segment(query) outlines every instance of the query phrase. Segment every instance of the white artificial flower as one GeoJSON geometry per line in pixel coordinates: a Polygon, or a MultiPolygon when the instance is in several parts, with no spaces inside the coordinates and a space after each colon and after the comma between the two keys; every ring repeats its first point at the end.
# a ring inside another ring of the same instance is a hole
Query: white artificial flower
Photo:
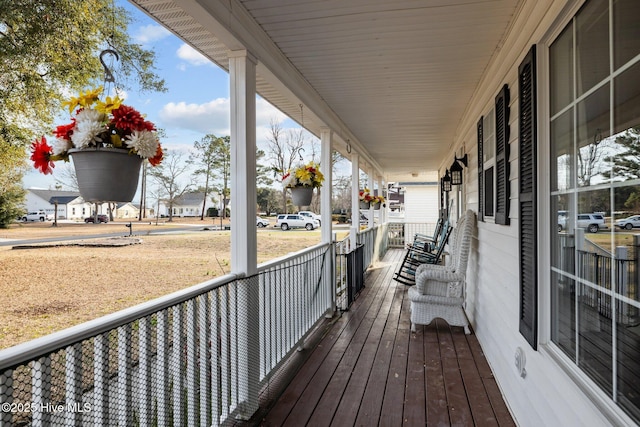
{"type": "Polygon", "coordinates": [[[156,135],[152,132],[145,130],[141,131],[133,131],[131,135],[126,136],[124,141],[127,147],[133,149],[141,158],[151,158],[155,156],[158,148],[158,141],[156,135]]]}
{"type": "Polygon", "coordinates": [[[71,142],[63,138],[56,138],[56,139],[53,145],[53,155],[61,155],[65,153],[70,149],[74,147],[73,146],[71,142]]]}
{"type": "Polygon", "coordinates": [[[84,109],[76,115],[76,125],[72,134],[71,137],[73,144],[76,148],[85,148],[101,141],[100,134],[105,131],[105,127],[103,123],[105,115],[93,109],[84,109]]]}
{"type": "Polygon", "coordinates": [[[283,187],[287,188],[288,187],[294,187],[296,183],[296,179],[294,174],[293,173],[289,173],[289,175],[285,178],[282,181],[283,187]]]}

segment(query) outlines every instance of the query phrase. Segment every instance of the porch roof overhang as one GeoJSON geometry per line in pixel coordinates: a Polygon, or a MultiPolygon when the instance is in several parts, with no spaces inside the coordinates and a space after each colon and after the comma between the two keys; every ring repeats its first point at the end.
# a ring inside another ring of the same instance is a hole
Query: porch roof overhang
{"type": "Polygon", "coordinates": [[[445,158],[459,138],[461,124],[484,75],[504,42],[525,0],[397,0],[391,1],[353,0],[308,0],[304,2],[289,0],[130,0],[138,7],[222,68],[228,71],[228,51],[247,49],[257,60],[257,91],[261,96],[318,137],[323,126],[330,128],[336,137],[336,148],[346,155],[347,142],[357,152],[363,169],[373,169],[388,182],[434,180],[438,169],[451,159],[445,158]]]}

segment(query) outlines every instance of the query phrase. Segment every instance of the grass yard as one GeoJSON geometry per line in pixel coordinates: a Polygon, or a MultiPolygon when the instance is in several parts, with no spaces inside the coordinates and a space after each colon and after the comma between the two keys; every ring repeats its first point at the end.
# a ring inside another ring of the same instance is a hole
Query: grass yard
{"type": "MultiPolygon", "coordinates": [[[[225,274],[230,272],[230,231],[195,231],[165,235],[143,235],[141,244],[119,247],[82,247],[66,246],[12,250],[10,246],[0,247],[0,281],[2,288],[0,295],[0,348],[4,348],[69,327],[225,274]]],[[[320,242],[320,232],[268,230],[258,232],[258,264],[316,244],[320,242]]],[[[39,237],[43,234],[70,232],[74,225],[52,228],[50,224],[18,226],[13,230],[0,230],[0,238],[22,239],[39,237]]],[[[73,230],[74,234],[120,231],[119,225],[83,225],[73,230]]],[[[134,229],[142,232],[143,226],[134,223],[134,229]]]]}

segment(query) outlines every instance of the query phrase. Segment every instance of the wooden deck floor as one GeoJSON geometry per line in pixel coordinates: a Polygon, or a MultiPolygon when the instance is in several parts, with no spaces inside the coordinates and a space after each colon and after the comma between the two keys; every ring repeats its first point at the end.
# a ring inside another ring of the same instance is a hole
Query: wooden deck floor
{"type": "Polygon", "coordinates": [[[365,280],[365,288],[349,310],[336,321],[309,355],[306,361],[271,409],[259,424],[265,426],[449,426],[514,426],[514,422],[505,404],[475,335],[465,335],[462,328],[450,327],[441,319],[426,327],[419,326],[414,334],[410,331],[408,287],[394,281],[392,277],[403,255],[402,250],[391,250],[377,266],[369,270],[365,280]]]}

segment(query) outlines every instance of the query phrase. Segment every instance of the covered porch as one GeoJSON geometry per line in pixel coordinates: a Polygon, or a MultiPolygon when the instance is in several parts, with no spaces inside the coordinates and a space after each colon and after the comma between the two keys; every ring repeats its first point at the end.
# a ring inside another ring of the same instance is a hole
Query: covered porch
{"type": "Polygon", "coordinates": [[[465,335],[462,327],[451,327],[440,319],[428,326],[417,326],[415,334],[410,331],[409,308],[407,294],[408,287],[392,279],[404,255],[402,249],[391,249],[367,271],[364,288],[349,310],[327,323],[317,332],[318,338],[301,349],[294,357],[301,366],[273,407],[264,407],[253,420],[257,424],[268,426],[330,425],[343,426],[455,425],[508,426],[515,425],[475,335],[465,335]]]}

